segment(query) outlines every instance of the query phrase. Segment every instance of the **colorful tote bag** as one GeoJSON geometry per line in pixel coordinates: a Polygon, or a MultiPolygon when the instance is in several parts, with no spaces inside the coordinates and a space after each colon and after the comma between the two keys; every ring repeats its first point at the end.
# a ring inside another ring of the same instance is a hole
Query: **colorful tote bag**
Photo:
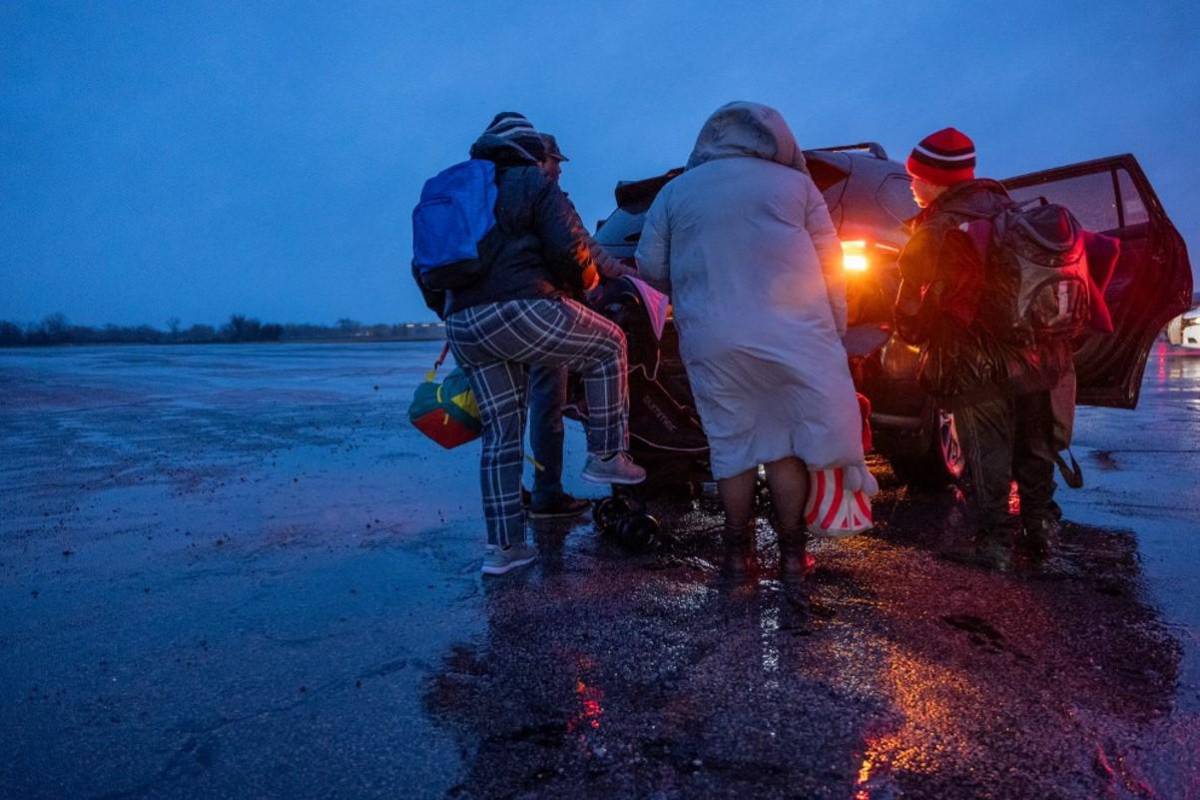
{"type": "Polygon", "coordinates": [[[452,449],[480,437],[482,425],[479,410],[467,376],[461,368],[456,368],[440,383],[435,382],[436,372],[446,358],[449,348],[447,344],[431,371],[426,374],[424,382],[417,388],[409,410],[409,418],[413,425],[431,439],[446,449],[452,449]]]}

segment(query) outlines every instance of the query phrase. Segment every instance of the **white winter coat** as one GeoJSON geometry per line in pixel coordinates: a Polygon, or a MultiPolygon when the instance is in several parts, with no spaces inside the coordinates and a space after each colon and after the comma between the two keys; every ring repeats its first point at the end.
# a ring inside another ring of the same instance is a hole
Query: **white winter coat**
{"type": "Polygon", "coordinates": [[[685,172],[664,187],[649,210],[636,255],[641,277],[671,294],[681,350],[711,450],[714,477],[725,478],[785,456],[798,456],[813,469],[837,466],[859,467],[865,481],[860,414],[841,336],[846,328],[846,303],[839,242],[824,200],[808,174],[792,133],[777,111],[757,104],[735,103],[720,108],[705,124],[685,172]]]}

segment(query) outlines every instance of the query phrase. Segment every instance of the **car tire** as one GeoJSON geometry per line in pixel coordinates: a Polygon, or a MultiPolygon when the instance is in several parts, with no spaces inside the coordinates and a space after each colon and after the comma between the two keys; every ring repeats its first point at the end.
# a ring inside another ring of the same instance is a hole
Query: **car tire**
{"type": "Polygon", "coordinates": [[[903,483],[917,490],[939,490],[962,479],[965,469],[965,457],[952,413],[935,408],[930,415],[923,436],[925,447],[918,453],[896,454],[888,457],[895,475],[903,483]]]}

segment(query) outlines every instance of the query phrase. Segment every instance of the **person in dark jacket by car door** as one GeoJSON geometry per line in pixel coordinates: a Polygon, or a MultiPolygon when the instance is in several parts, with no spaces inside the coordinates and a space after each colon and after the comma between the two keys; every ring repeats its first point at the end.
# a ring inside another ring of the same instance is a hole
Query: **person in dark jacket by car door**
{"type": "MultiPolygon", "coordinates": [[[[564,433],[563,407],[566,401],[568,388],[568,370],[565,366],[535,365],[530,370],[528,388],[528,420],[530,449],[536,463],[528,511],[531,519],[561,518],[578,516],[590,508],[590,502],[572,496],[564,491],[561,480],[562,476],[564,433]]],[[[540,163],[542,171],[557,184],[562,170],[561,164],[569,160],[561,151],[554,136],[543,132],[540,136],[544,146],[544,155],[540,163]]],[[[589,250],[595,258],[599,272],[607,280],[635,272],[607,254],[589,238],[589,250]]]]}
{"type": "Polygon", "coordinates": [[[951,127],[926,137],[915,147],[907,162],[914,198],[922,210],[913,222],[913,234],[900,256],[901,282],[894,315],[898,332],[911,343],[924,345],[919,375],[922,385],[953,412],[966,456],[978,521],[973,558],[984,566],[1005,570],[1010,564],[1013,544],[1020,540],[1036,558],[1045,556],[1056,533],[1059,513],[1055,500],[1052,389],[1060,403],[1066,392],[1073,407],[1074,372],[1070,346],[1064,342],[1015,342],[998,335],[987,325],[989,310],[998,301],[997,277],[988,273],[985,256],[977,252],[963,229],[966,223],[992,217],[1013,203],[999,182],[974,177],[976,154],[971,139],[951,127]],[[1019,523],[1008,513],[1011,481],[1016,480],[1020,499],[1019,523]]]}
{"type": "Polygon", "coordinates": [[[593,245],[570,201],[538,165],[545,155],[543,140],[525,117],[509,111],[497,115],[471,148],[470,157],[494,162],[498,189],[495,226],[478,244],[479,257],[485,268],[483,276],[466,287],[442,293],[423,291],[427,303],[445,319],[449,346],[470,380],[483,421],[481,479],[487,542],[482,570],[486,574],[501,574],[537,559],[537,550],[526,542],[525,517],[520,499],[527,377],[532,366],[564,367],[582,374],[589,414],[587,430],[588,455],[583,478],[596,483],[639,483],[646,473],[628,457],[628,399],[625,336],[617,326],[569,297],[593,287],[598,279],[593,245]]]}

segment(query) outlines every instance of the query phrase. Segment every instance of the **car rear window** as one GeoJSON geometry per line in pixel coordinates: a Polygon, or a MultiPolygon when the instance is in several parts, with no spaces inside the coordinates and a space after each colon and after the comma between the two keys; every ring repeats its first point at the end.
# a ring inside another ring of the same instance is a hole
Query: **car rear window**
{"type": "Polygon", "coordinates": [[[595,237],[598,243],[605,246],[635,246],[639,240],[645,217],[644,213],[632,214],[622,209],[617,209],[604,223],[600,228],[595,237]]]}
{"type": "Polygon", "coordinates": [[[810,176],[819,190],[823,193],[840,182],[846,179],[848,174],[845,170],[810,155],[807,159],[807,165],[810,176]]]}
{"type": "Polygon", "coordinates": [[[920,210],[912,196],[910,179],[906,175],[894,174],[886,177],[880,185],[876,193],[876,199],[879,205],[891,216],[897,221],[903,223],[915,216],[920,210]]]}

